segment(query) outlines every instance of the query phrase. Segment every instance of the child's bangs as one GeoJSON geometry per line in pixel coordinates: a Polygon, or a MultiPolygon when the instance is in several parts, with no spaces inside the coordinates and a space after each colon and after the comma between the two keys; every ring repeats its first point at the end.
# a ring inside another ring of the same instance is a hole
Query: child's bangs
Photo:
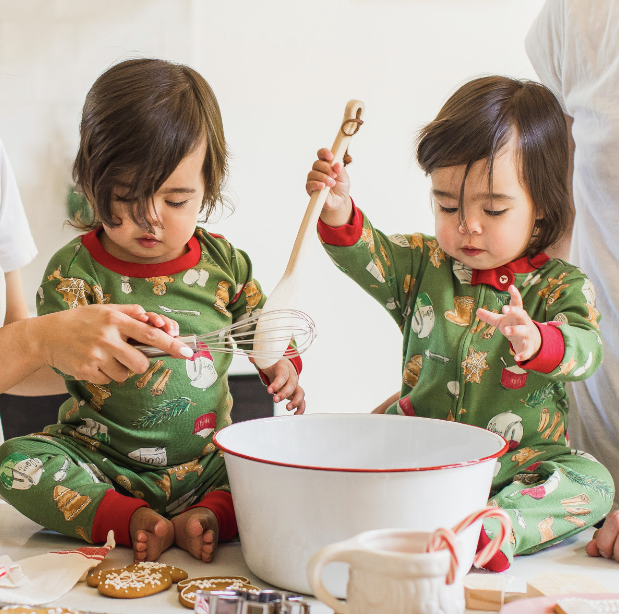
{"type": "MultiPolygon", "coordinates": [[[[153,110],[153,117],[145,119],[143,129],[137,133],[132,147],[126,149],[132,153],[130,159],[123,155],[106,169],[106,175],[99,183],[100,190],[96,197],[96,202],[110,202],[109,199],[127,201],[127,207],[131,206],[130,216],[137,225],[146,230],[151,228],[150,220],[157,219],[152,210],[153,197],[186,156],[190,154],[200,143],[204,137],[204,120],[194,99],[190,96],[179,96],[175,102],[175,108],[153,110]]],[[[106,207],[100,207],[101,222],[113,226],[119,225],[117,221],[106,215],[106,207]]]]}

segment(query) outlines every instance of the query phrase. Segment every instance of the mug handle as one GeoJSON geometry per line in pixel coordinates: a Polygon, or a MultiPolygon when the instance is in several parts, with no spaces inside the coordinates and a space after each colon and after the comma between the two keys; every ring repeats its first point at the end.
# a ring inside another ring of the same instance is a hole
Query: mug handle
{"type": "Polygon", "coordinates": [[[337,613],[344,614],[350,614],[348,608],[347,602],[338,599],[327,590],[322,581],[322,576],[324,568],[329,563],[338,561],[350,564],[350,560],[345,555],[355,551],[350,541],[347,541],[329,545],[318,551],[310,558],[307,569],[307,576],[309,584],[317,598],[331,608],[337,613]]]}

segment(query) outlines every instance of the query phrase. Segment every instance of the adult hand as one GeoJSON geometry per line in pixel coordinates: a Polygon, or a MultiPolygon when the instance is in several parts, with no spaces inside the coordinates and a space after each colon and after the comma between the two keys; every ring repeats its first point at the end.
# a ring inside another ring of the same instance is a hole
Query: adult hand
{"type": "Polygon", "coordinates": [[[594,557],[601,556],[605,558],[619,560],[619,511],[615,511],[607,516],[602,527],[594,532],[593,538],[587,545],[585,550],[588,555],[594,557]]]}
{"type": "Polygon", "coordinates": [[[176,358],[188,358],[194,354],[189,347],[163,331],[175,329],[167,318],[159,320],[138,305],[90,305],[29,319],[27,323],[28,327],[26,338],[36,344],[34,350],[41,353],[44,363],[80,380],[87,380],[96,384],[106,384],[113,380],[124,381],[133,373],[142,373],[147,370],[150,362],[146,356],[127,342],[128,337],[134,339],[140,343],[154,346],[176,358]]]}

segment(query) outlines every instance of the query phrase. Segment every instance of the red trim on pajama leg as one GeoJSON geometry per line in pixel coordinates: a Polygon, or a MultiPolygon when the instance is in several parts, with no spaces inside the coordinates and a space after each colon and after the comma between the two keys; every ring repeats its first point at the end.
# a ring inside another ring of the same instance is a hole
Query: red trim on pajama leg
{"type": "Polygon", "coordinates": [[[223,491],[214,491],[209,493],[198,503],[186,509],[185,511],[199,507],[210,509],[215,515],[217,519],[219,528],[219,541],[225,541],[230,539],[238,533],[238,530],[232,497],[230,493],[223,491]]]}
{"type": "MultiPolygon", "coordinates": [[[[499,550],[490,561],[483,565],[483,569],[495,572],[502,572],[506,570],[511,566],[506,555],[499,550]]],[[[483,527],[482,526],[476,552],[480,552],[491,540],[487,535],[483,527]]]]}
{"type": "Polygon", "coordinates": [[[108,489],[98,507],[94,517],[91,535],[93,543],[100,543],[106,541],[109,530],[113,530],[115,542],[132,548],[132,543],[129,528],[131,518],[134,512],[139,508],[144,506],[149,507],[145,501],[123,495],[112,489],[108,489]]]}

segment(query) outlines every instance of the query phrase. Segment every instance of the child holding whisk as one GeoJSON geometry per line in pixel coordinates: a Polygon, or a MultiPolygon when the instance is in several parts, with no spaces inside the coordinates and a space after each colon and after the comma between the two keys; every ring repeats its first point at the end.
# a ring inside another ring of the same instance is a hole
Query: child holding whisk
{"type": "MultiPolygon", "coordinates": [[[[39,315],[94,303],[140,303],[149,313],[150,322],[173,335],[215,331],[258,313],[266,299],[253,277],[250,259],[221,237],[196,226],[202,210],[208,216],[220,200],[227,169],[227,154],[218,102],[205,80],[191,68],[159,60],[135,59],[114,66],[97,79],[87,97],[82,117],[80,147],[74,166],[74,176],[92,208],[93,224],[81,224],[88,233],[73,240],[52,257],[39,290],[39,315]]],[[[226,378],[232,355],[211,353],[205,347],[184,363],[171,358],[152,359],[150,367],[142,377],[112,364],[105,372],[114,375],[115,381],[81,381],[65,378],[71,397],[59,410],[59,423],[40,433],[7,441],[0,449],[0,495],[33,520],[56,531],[92,542],[103,542],[112,528],[117,542],[133,547],[135,561],[154,560],[173,543],[205,562],[210,561],[218,539],[228,539],[236,533],[236,522],[223,459],[212,442],[212,433],[229,424],[232,402],[226,378]]],[[[298,384],[299,357],[280,360],[263,372],[275,401],[290,399],[286,409],[304,412],[304,392],[298,384]]]]}
{"type": "MultiPolygon", "coordinates": [[[[568,163],[566,123],[560,106],[550,91],[536,83],[495,76],[475,79],[459,88],[444,105],[435,120],[420,130],[417,146],[418,163],[431,180],[436,236],[397,234],[387,236],[375,229],[349,196],[349,177],[342,165],[333,164],[330,150],[321,149],[306,182],[308,193],[329,185],[331,189],[319,221],[319,234],[327,252],[339,267],[384,306],[403,331],[402,389],[387,412],[457,421],[486,428],[505,436],[510,450],[499,460],[489,503],[507,510],[512,519],[513,533],[487,567],[498,572],[508,568],[514,555],[532,553],[596,523],[609,512],[615,491],[610,473],[592,457],[570,448],[566,439],[568,399],[563,383],[589,377],[601,362],[603,354],[593,287],[582,270],[544,254],[567,228],[570,209],[567,181],[568,163]]],[[[496,521],[488,519],[480,536],[480,547],[486,543],[496,521]]]]}

